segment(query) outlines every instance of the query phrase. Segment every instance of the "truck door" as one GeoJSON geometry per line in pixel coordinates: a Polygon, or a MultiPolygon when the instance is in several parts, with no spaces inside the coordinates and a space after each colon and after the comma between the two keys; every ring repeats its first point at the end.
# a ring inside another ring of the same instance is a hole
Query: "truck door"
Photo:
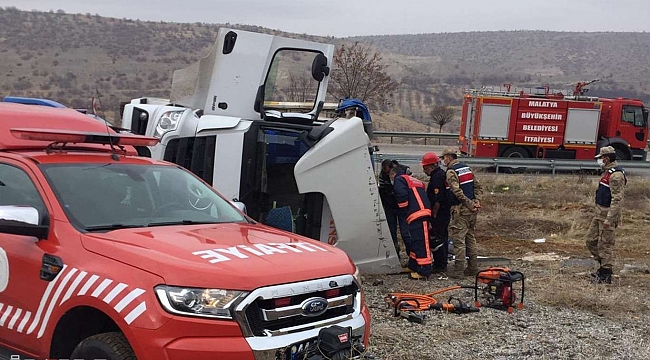
{"type": "Polygon", "coordinates": [[[368,148],[369,141],[360,118],[354,117],[350,119],[339,119],[330,125],[334,130],[308,150],[297,162],[294,169],[295,179],[300,193],[320,193],[324,195],[324,203],[328,208],[322,212],[332,219],[324,219],[323,225],[335,238],[326,237],[320,241],[328,241],[346,252],[364,273],[387,273],[399,271],[400,265],[389,231],[381,202],[368,148]]]}
{"type": "Polygon", "coordinates": [[[251,120],[263,118],[264,110],[261,100],[296,101],[298,96],[314,105],[308,111],[314,113],[319,101],[324,101],[328,82],[328,76],[313,78],[313,74],[329,73],[334,46],[325,44],[244,31],[221,28],[218,33],[217,40],[211,52],[197,63],[187,68],[175,71],[173,76],[171,98],[172,103],[203,110],[205,114],[228,116],[251,120]],[[293,93],[282,92],[275,98],[269,96],[279,85],[288,84],[287,88],[293,87],[293,93]],[[291,67],[277,68],[278,61],[274,61],[278,56],[287,58],[286,64],[291,67]],[[309,77],[289,77],[295,73],[289,70],[296,68],[299,72],[306,73],[309,77]],[[310,86],[315,79],[315,91],[304,92],[304,83],[310,86]],[[306,57],[308,61],[309,69],[302,69],[306,57]],[[312,71],[312,65],[319,67],[312,71]],[[319,56],[320,61],[313,61],[319,56]]]}
{"type": "Polygon", "coordinates": [[[644,114],[642,106],[629,104],[624,104],[622,107],[622,115],[620,125],[620,137],[628,142],[632,149],[644,149],[648,138],[646,118],[644,114]]]}
{"type": "MultiPolygon", "coordinates": [[[[56,253],[57,244],[49,240],[38,241],[34,237],[0,233],[0,339],[8,345],[25,352],[33,352],[40,348],[38,339],[43,335],[45,319],[50,316],[51,312],[47,305],[48,295],[53,292],[60,281],[60,276],[48,281],[41,279],[40,274],[45,252],[56,253]]],[[[37,187],[31,176],[16,163],[0,160],[0,216],[5,219],[17,216],[16,207],[32,207],[38,210],[38,226],[48,221],[47,210],[37,187]]]]}

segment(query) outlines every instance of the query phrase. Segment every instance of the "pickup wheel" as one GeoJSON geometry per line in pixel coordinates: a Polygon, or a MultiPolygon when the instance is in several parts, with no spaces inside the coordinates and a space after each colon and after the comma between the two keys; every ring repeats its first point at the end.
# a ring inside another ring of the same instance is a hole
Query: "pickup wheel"
{"type": "Polygon", "coordinates": [[[104,333],[92,336],[79,343],[71,355],[70,359],[76,359],[93,360],[97,359],[116,360],[137,360],[133,350],[124,336],[121,332],[113,332],[109,333],[104,333]]]}

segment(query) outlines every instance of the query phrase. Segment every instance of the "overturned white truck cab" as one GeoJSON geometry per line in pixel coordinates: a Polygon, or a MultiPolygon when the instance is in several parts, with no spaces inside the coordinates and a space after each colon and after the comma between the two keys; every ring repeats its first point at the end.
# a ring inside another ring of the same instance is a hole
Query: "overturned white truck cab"
{"type": "Polygon", "coordinates": [[[359,117],[318,120],[318,114],[325,100],[334,46],[330,45],[230,29],[220,29],[216,43],[209,54],[190,67],[174,72],[170,99],[137,98],[124,105],[122,126],[136,133],[161,138],[159,145],[141,150],[141,154],[179,164],[211,184],[222,194],[245,205],[248,215],[257,221],[337,246],[348,254],[362,272],[369,274],[392,273],[401,269],[391,238],[378,192],[369,146],[368,127],[359,117]],[[276,105],[289,102],[310,103],[308,109],[297,107],[289,114],[276,105]]]}

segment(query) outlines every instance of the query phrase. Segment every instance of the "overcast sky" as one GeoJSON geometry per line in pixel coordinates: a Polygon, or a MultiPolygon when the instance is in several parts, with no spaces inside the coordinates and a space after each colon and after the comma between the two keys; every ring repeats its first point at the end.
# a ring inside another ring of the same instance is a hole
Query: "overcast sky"
{"type": "Polygon", "coordinates": [[[589,31],[650,31],[650,0],[415,0],[172,0],[24,0],[14,1],[0,0],[0,6],[12,6],[26,10],[36,9],[45,11],[61,9],[69,13],[92,13],[110,17],[181,22],[236,23],[256,25],[293,32],[337,36],[473,31],[480,30],[515,30],[519,29],[540,30],[589,31]]]}

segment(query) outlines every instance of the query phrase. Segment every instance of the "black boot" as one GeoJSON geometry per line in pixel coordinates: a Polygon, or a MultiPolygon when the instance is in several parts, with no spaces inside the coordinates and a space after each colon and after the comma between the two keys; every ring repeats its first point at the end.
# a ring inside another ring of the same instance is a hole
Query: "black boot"
{"type": "Polygon", "coordinates": [[[601,270],[599,276],[598,282],[601,283],[611,284],[612,270],[607,268],[601,268],[601,270]]]}

